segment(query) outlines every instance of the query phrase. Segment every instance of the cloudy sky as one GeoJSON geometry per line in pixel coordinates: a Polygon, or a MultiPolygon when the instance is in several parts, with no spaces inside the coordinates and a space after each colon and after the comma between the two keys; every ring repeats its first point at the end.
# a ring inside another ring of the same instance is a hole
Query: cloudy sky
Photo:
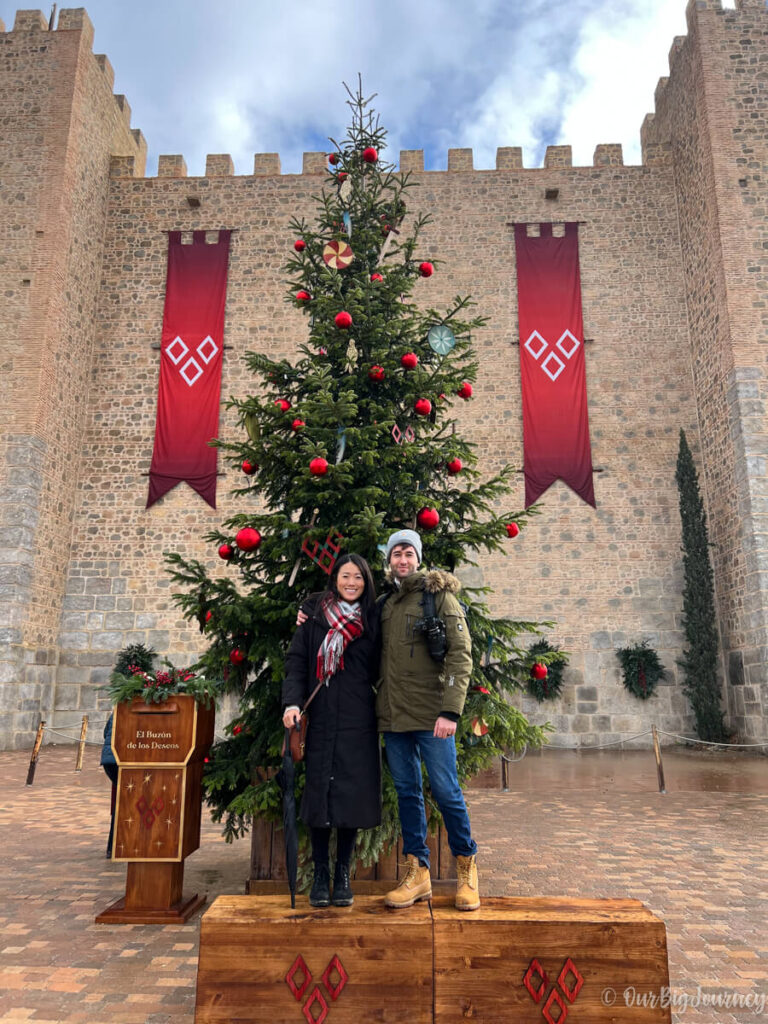
{"type": "MultiPolygon", "coordinates": [[[[385,0],[381,2],[296,0],[80,0],[96,26],[95,52],[106,52],[116,71],[115,91],[125,93],[133,111],[132,125],[141,129],[149,143],[148,174],[156,173],[158,154],[183,153],[191,175],[203,174],[206,153],[231,153],[237,174],[252,173],[254,152],[280,152],[283,173],[300,172],[302,151],[326,150],[328,135],[341,136],[348,119],[342,81],[354,83],[361,71],[365,94],[377,92],[376,105],[389,132],[390,159],[401,149],[424,149],[426,169],[445,169],[448,148],[473,147],[476,168],[494,168],[497,146],[522,146],[525,167],[541,166],[546,144],[571,143],[576,164],[590,164],[596,143],[623,143],[625,163],[639,163],[639,130],[645,113],[652,110],[656,81],[668,71],[667,54],[674,36],[685,34],[685,0],[385,0]]],[[[0,15],[10,29],[17,5],[0,0],[0,15]]]]}

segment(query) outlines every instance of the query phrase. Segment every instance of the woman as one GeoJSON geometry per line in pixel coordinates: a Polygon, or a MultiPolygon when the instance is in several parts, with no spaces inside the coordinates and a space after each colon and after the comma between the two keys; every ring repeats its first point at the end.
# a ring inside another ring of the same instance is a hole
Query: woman
{"type": "Polygon", "coordinates": [[[355,554],[346,554],[337,559],[326,592],[309,598],[303,608],[309,618],[295,632],[286,660],[286,676],[283,686],[284,726],[289,729],[298,718],[300,709],[320,681],[324,682],[308,708],[309,723],[306,742],[306,781],[300,815],[311,831],[314,874],[310,898],[311,906],[348,906],[354,903],[348,870],[358,828],[368,829],[381,823],[380,747],[375,714],[374,688],[379,662],[379,629],[374,584],[367,561],[355,554]],[[332,827],[337,831],[337,851],[332,898],[330,892],[329,843],[332,827]]]}

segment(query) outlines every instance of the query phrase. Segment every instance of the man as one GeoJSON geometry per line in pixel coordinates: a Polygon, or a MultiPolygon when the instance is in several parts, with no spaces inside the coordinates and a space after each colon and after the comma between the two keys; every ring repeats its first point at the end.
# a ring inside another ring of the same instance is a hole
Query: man
{"type": "Polygon", "coordinates": [[[472,669],[471,642],[463,612],[455,595],[460,585],[451,573],[419,570],[422,554],[421,538],[414,530],[401,530],[388,537],[385,559],[395,589],[381,606],[382,652],[377,701],[378,728],[384,735],[387,759],[397,792],[405,858],[409,866],[401,883],[384,898],[389,907],[402,908],[432,896],[421,764],[425,764],[434,798],[440,808],[451,851],[457,860],[456,908],[470,911],[480,907],[476,860],[477,847],[472,835],[464,798],[458,781],[454,735],[464,704],[472,669]],[[414,626],[424,617],[424,590],[434,593],[436,613],[446,623],[447,651],[443,663],[431,658],[424,634],[414,626]]]}

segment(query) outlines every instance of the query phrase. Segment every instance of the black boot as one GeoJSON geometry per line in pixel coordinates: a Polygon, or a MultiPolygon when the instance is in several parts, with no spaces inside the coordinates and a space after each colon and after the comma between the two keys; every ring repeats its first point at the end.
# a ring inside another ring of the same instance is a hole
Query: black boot
{"type": "Polygon", "coordinates": [[[347,864],[337,862],[335,867],[332,903],[335,906],[351,906],[354,901],[354,895],[351,889],[349,868],[347,864]]]}
{"type": "Polygon", "coordinates": [[[309,898],[310,905],[314,907],[327,907],[330,903],[330,874],[328,864],[315,864],[314,869],[313,882],[309,898]]]}

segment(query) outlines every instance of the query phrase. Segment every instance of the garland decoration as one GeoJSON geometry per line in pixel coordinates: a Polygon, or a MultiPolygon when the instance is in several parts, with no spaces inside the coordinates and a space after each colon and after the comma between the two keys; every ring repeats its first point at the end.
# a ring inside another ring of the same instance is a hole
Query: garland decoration
{"type": "Polygon", "coordinates": [[[636,697],[642,700],[647,700],[653,695],[660,680],[666,678],[666,673],[656,651],[651,647],[649,640],[645,640],[631,647],[619,649],[616,653],[622,667],[623,675],[623,683],[626,689],[636,697]]]}
{"type": "Polygon", "coordinates": [[[527,692],[539,702],[547,700],[556,700],[561,694],[563,672],[568,663],[568,658],[567,654],[555,646],[551,645],[546,639],[541,639],[531,646],[528,652],[533,664],[541,662],[547,666],[547,674],[542,678],[537,678],[534,674],[531,666],[527,681],[527,692]]]}

